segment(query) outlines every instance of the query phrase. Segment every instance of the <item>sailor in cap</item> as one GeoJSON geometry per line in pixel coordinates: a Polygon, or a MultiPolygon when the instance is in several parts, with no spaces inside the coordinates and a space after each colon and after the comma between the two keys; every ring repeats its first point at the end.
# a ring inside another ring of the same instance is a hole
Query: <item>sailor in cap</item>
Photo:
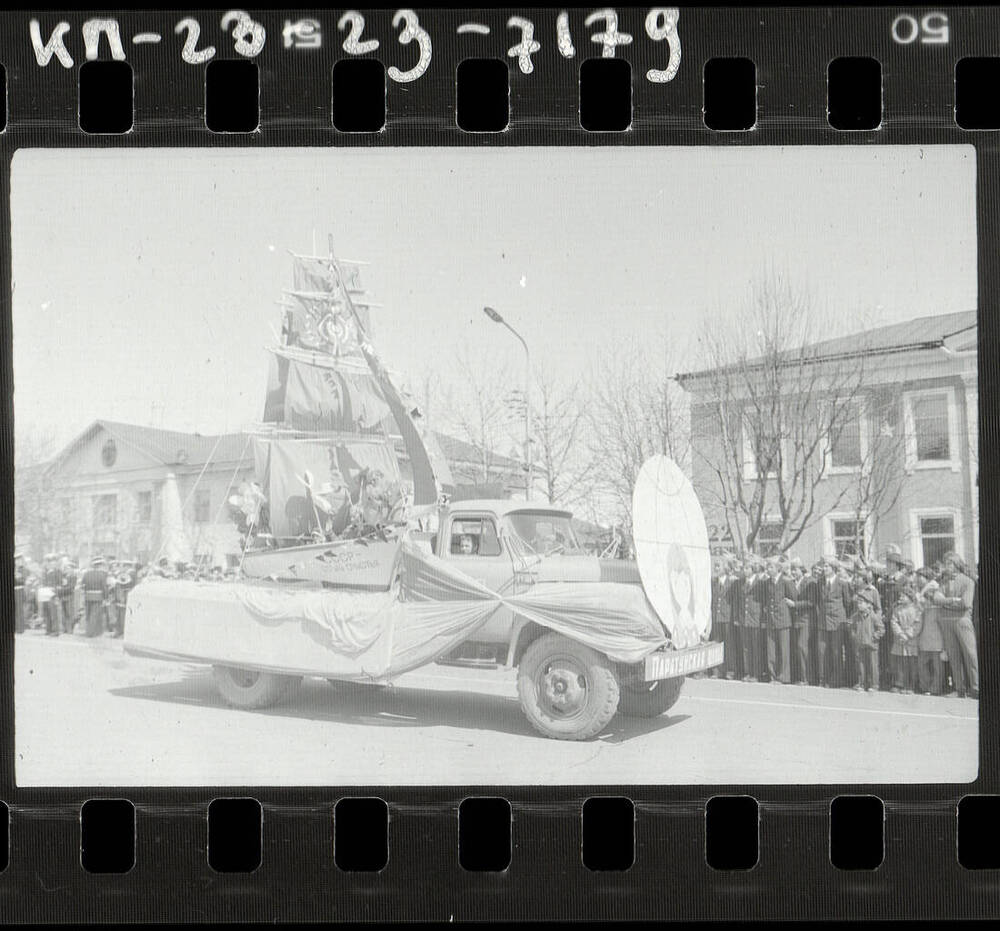
{"type": "Polygon", "coordinates": [[[105,568],[105,558],[98,556],[91,559],[91,567],[83,574],[82,585],[84,591],[85,609],[85,629],[87,637],[95,637],[103,634],[105,626],[105,614],[109,592],[108,576],[105,568]]]}

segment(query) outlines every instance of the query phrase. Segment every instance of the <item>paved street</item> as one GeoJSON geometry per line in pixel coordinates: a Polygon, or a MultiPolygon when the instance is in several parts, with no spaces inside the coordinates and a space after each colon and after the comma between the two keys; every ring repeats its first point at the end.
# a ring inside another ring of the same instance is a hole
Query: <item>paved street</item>
{"type": "Polygon", "coordinates": [[[652,720],[617,717],[597,740],[578,743],[544,739],[530,728],[517,703],[514,673],[431,666],[402,677],[389,689],[335,687],[322,680],[306,680],[301,690],[278,708],[248,712],[228,708],[214,690],[208,668],[132,658],[123,653],[120,639],[87,640],[75,635],[50,638],[34,630],[17,637],[15,663],[17,781],[19,785],[274,785],[698,783],[969,782],[977,771],[977,702],[968,700],[692,679],[670,713],[652,720]]]}

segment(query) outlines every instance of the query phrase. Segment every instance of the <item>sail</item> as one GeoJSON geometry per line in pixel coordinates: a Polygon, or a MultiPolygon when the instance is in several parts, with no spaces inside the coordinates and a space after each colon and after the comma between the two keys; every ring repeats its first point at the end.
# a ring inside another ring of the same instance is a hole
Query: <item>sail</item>
{"type": "Polygon", "coordinates": [[[363,299],[359,267],[339,260],[335,269],[329,260],[316,257],[294,255],[293,264],[293,279],[295,291],[305,294],[327,294],[331,296],[339,296],[341,283],[354,300],[355,308],[361,318],[360,322],[365,331],[371,336],[370,315],[363,299]]]}
{"type": "Polygon", "coordinates": [[[282,423],[300,430],[344,432],[379,432],[379,426],[391,413],[379,384],[369,371],[350,371],[324,360],[321,365],[292,357],[279,349],[275,349],[265,404],[264,421],[282,423]]]}
{"type": "Polygon", "coordinates": [[[265,421],[284,424],[299,430],[374,433],[383,430],[382,424],[391,416],[398,428],[410,461],[413,475],[413,504],[418,507],[436,502],[439,495],[434,466],[420,430],[371,344],[369,307],[360,283],[358,265],[334,259],[331,246],[330,258],[294,255],[294,289],[285,292],[283,333],[283,347],[271,349],[274,354],[265,404],[265,421]]]}
{"type": "Polygon", "coordinates": [[[395,455],[386,440],[346,437],[334,439],[260,438],[252,440],[256,475],[263,476],[269,503],[271,532],[279,537],[295,537],[307,535],[318,526],[318,512],[332,514],[334,533],[344,532],[349,519],[349,504],[357,499],[358,477],[363,470],[380,471],[390,487],[400,488],[401,478],[395,455]]]}

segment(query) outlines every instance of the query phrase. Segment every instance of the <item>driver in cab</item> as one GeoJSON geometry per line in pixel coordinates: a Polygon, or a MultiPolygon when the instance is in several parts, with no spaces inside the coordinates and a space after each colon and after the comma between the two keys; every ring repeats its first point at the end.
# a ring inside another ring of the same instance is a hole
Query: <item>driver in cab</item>
{"type": "Polygon", "coordinates": [[[540,522],[536,527],[535,537],[532,541],[532,546],[535,551],[542,554],[549,554],[557,550],[564,548],[564,543],[556,532],[551,524],[547,522],[540,522]]]}

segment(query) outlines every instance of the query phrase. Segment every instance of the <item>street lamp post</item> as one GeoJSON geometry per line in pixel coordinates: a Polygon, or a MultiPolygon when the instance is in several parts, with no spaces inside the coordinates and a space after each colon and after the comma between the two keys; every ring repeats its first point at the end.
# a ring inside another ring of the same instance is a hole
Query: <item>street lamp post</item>
{"type": "Polygon", "coordinates": [[[500,324],[510,331],[522,345],[525,353],[525,370],[524,393],[525,419],[524,453],[526,466],[525,491],[526,501],[530,499],[533,482],[533,465],[530,446],[531,442],[531,421],[530,388],[531,371],[530,360],[530,351],[524,338],[494,309],[490,307],[484,307],[482,311],[494,322],[500,324]]]}

